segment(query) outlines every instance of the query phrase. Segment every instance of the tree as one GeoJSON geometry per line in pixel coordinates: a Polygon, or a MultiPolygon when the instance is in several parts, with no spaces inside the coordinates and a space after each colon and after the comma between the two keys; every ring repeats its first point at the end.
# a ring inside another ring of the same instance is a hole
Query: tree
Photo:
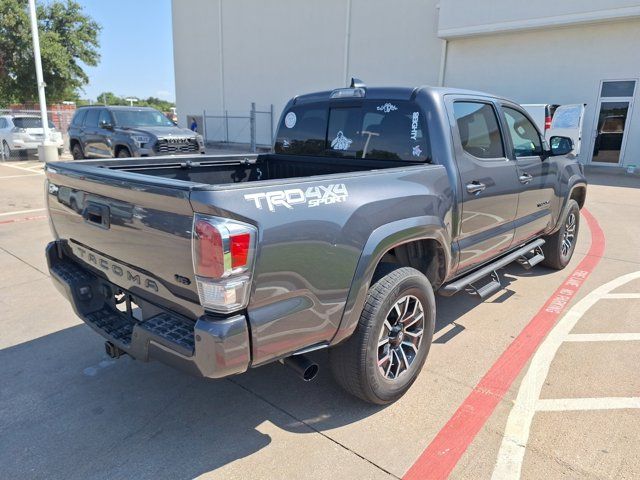
{"type": "MultiPolygon", "coordinates": [[[[138,99],[134,106],[142,107],[146,106],[154,108],[163,112],[168,112],[172,107],[176,107],[174,103],[152,96],[145,99],[138,99]]],[[[95,103],[99,104],[116,105],[124,105],[128,106],[130,103],[125,98],[136,98],[138,97],[118,96],[111,92],[102,92],[97,97],[95,103]]]]}
{"type": "MultiPolygon", "coordinates": [[[[82,7],[74,0],[55,0],[37,7],[42,64],[47,98],[53,102],[78,98],[79,89],[87,84],[89,80],[83,66],[97,66],[100,57],[98,36],[101,26],[82,11],[82,7]]],[[[27,0],[0,0],[0,104],[36,101],[38,96],[27,0]]]]}

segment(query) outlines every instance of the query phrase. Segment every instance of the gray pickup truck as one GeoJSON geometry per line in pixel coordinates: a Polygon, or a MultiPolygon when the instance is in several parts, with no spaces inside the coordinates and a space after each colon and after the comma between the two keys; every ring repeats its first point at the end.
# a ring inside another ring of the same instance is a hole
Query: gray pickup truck
{"type": "Polygon", "coordinates": [[[46,167],[47,201],[54,241],[45,249],[52,278],[80,318],[106,339],[106,350],[113,358],[125,354],[142,361],[155,359],[204,377],[221,378],[279,360],[309,381],[319,368],[304,354],[328,347],[331,368],[339,385],[365,401],[382,404],[396,400],[412,385],[425,361],[433,336],[436,313],[435,293],[448,296],[462,291],[486,298],[501,289],[499,269],[514,261],[527,268],[539,263],[555,269],[564,269],[573,254],[587,185],[581,167],[571,156],[571,139],[552,137],[548,145],[527,113],[514,102],[487,94],[443,88],[369,88],[356,81],[351,87],[297,96],[283,110],[272,153],[253,155],[165,157],[49,163],[46,167]]]}

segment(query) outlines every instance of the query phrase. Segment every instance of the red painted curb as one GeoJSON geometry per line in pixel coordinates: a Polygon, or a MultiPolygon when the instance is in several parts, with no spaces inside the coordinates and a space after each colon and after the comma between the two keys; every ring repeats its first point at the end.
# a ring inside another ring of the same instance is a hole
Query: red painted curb
{"type": "Polygon", "coordinates": [[[571,300],[600,261],[605,248],[605,238],[603,232],[596,219],[584,208],[582,213],[591,231],[591,246],[587,254],[572,273],[557,289],[493,365],[404,476],[402,480],[429,479],[446,479],[455,467],[462,456],[477,434],[484,425],[513,382],[517,377],[571,300]]]}
{"type": "Polygon", "coordinates": [[[0,225],[3,224],[22,222],[34,220],[39,220],[46,219],[48,215],[41,215],[37,216],[34,216],[21,218],[6,220],[0,221],[0,225]]]}

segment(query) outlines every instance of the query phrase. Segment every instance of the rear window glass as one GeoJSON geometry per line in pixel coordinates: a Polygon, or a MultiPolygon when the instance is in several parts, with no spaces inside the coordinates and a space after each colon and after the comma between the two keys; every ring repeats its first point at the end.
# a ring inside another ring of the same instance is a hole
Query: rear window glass
{"type": "Polygon", "coordinates": [[[90,109],[86,115],[86,119],[85,120],[84,125],[90,127],[97,127],[98,123],[98,118],[100,110],[98,109],[90,109]]]}
{"type": "Polygon", "coordinates": [[[78,126],[82,125],[85,115],[86,117],[87,110],[85,109],[81,109],[77,111],[72,120],[72,125],[77,126],[78,126]]]}
{"type": "Polygon", "coordinates": [[[410,102],[396,101],[365,101],[361,105],[351,106],[304,105],[291,108],[284,116],[278,131],[275,146],[276,153],[287,154],[411,161],[428,161],[431,157],[424,115],[416,105],[410,102]]]}
{"type": "MultiPolygon", "coordinates": [[[[19,128],[42,128],[42,122],[40,117],[14,117],[13,120],[14,125],[19,128]]],[[[48,123],[49,128],[54,128],[54,124],[50,121],[48,123]]]]}

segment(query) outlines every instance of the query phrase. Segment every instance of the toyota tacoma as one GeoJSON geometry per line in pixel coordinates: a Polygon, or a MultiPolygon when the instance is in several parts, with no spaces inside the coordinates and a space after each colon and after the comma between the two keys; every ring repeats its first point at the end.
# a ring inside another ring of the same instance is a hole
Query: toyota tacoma
{"type": "Polygon", "coordinates": [[[369,88],[355,79],[351,87],[297,96],[283,110],[271,153],[252,155],[162,157],[49,163],[46,167],[47,204],[54,240],[45,249],[52,279],[82,320],[106,339],[106,350],[113,358],[125,354],[142,361],[157,360],[207,378],[225,377],[280,360],[308,381],[319,369],[305,354],[327,348],[331,370],[340,386],[369,403],[386,404],[399,398],[416,379],[428,355],[436,318],[436,296],[468,292],[484,300],[501,289],[500,269],[513,261],[528,269],[539,263],[553,269],[564,269],[574,252],[587,187],[582,168],[571,154],[572,140],[553,136],[548,143],[524,108],[513,102],[490,94],[444,88],[369,88]]]}

